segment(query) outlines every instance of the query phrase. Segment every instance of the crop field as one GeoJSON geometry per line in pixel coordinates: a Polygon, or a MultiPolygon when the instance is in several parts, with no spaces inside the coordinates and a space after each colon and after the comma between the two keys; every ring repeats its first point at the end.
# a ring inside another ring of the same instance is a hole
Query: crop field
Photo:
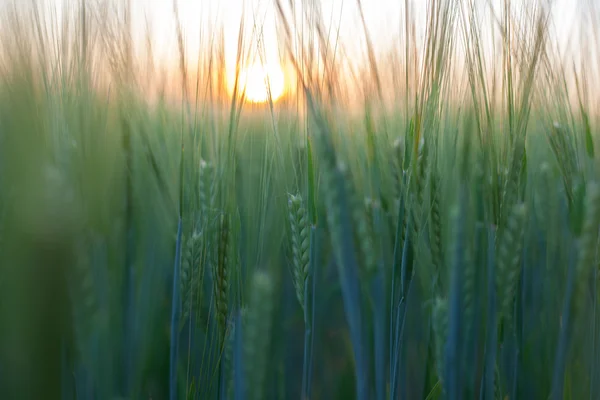
{"type": "Polygon", "coordinates": [[[350,44],[324,12],[335,1],[257,1],[272,17],[278,34],[266,34],[257,8],[225,6],[223,12],[240,13],[233,27],[198,18],[199,40],[189,55],[193,32],[186,31],[177,0],[158,0],[144,4],[167,5],[173,56],[167,59],[154,56],[164,49],[132,21],[142,19],[129,0],[91,0],[37,1],[1,0],[0,13],[0,399],[120,400],[447,399],[600,399],[600,163],[600,3],[590,0],[573,1],[575,22],[569,30],[555,28],[565,14],[549,0],[430,0],[426,1],[397,0],[399,34],[385,46],[366,21],[385,1],[348,1],[356,12],[350,44]],[[275,37],[281,59],[266,73],[264,58],[275,37]],[[234,37],[231,53],[225,39],[234,37]]]}

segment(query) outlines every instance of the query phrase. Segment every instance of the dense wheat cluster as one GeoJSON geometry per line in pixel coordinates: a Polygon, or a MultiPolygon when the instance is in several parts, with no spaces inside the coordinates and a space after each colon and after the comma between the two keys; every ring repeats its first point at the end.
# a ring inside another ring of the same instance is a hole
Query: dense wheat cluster
{"type": "MultiPolygon", "coordinates": [[[[600,220],[600,171],[597,153],[600,122],[600,8],[594,1],[580,1],[576,40],[568,41],[555,28],[556,15],[550,1],[427,0],[426,15],[417,17],[409,0],[402,1],[401,36],[388,52],[378,50],[365,21],[365,11],[378,5],[356,1],[356,41],[362,43],[363,60],[354,60],[321,10],[325,1],[269,2],[277,25],[282,61],[293,78],[261,103],[261,81],[250,95],[238,81],[265,51],[259,18],[239,20],[234,83],[226,82],[224,28],[201,26],[202,44],[195,63],[185,49],[187,39],[174,0],[172,20],[178,57],[168,70],[155,64],[153,41],[134,39],[129,1],[72,1],[57,15],[48,1],[0,3],[0,399],[391,399],[599,399],[600,395],[600,296],[598,289],[600,220]]],[[[241,13],[250,18],[258,15],[250,6],[241,13]]]]}

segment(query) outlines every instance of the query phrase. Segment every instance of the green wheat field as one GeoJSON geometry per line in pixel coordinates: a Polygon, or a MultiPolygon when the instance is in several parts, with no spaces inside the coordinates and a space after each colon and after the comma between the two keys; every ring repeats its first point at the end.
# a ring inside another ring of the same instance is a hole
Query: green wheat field
{"type": "MultiPolygon", "coordinates": [[[[286,78],[286,90],[258,103],[241,84],[227,90],[223,26],[206,27],[195,63],[185,54],[186,36],[175,11],[171,16],[177,56],[166,69],[152,63],[153,42],[132,38],[132,11],[127,0],[71,0],[59,15],[48,8],[50,1],[0,1],[0,399],[121,400],[432,399],[600,399],[599,235],[600,231],[600,5],[593,1],[574,2],[581,15],[569,38],[554,28],[551,1],[526,1],[428,0],[424,18],[410,12],[410,1],[402,0],[401,36],[387,53],[379,50],[364,23],[354,27],[365,51],[359,69],[328,23],[317,0],[267,2],[276,19],[282,59],[293,78],[286,78]]],[[[261,54],[261,27],[240,19],[236,28],[236,82],[261,54]]],[[[359,13],[378,2],[354,1],[359,13]]]]}

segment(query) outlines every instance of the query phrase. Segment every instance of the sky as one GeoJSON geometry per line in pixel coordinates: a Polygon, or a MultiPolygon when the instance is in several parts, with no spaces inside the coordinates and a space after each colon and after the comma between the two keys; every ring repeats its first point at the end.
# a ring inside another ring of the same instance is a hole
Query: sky
{"type": "MultiPolygon", "coordinates": [[[[210,33],[215,31],[214,27],[222,24],[224,31],[228,76],[231,78],[235,64],[239,23],[243,12],[249,27],[255,21],[262,21],[264,46],[268,64],[277,64],[281,54],[281,36],[277,34],[274,0],[178,0],[177,5],[188,52],[188,61],[197,58],[197,49],[210,38],[210,33]]],[[[144,18],[151,20],[155,46],[161,54],[159,58],[166,60],[177,60],[177,43],[175,33],[173,0],[132,0],[135,30],[143,37],[145,25],[144,18]]],[[[403,20],[404,0],[363,0],[363,9],[367,28],[375,50],[383,52],[397,45],[403,36],[404,28],[403,20]]],[[[362,27],[356,0],[305,0],[306,3],[314,2],[320,5],[325,23],[334,29],[339,27],[340,40],[350,54],[365,55],[362,27]]],[[[600,1],[600,0],[546,0],[553,3],[555,17],[553,21],[558,37],[563,39],[562,48],[569,48],[567,39],[579,23],[580,6],[587,1],[600,1]]],[[[417,37],[423,39],[424,33],[427,0],[408,0],[417,26],[417,37]]],[[[498,11],[502,0],[472,0],[481,5],[488,1],[493,3],[498,11]]],[[[515,8],[521,7],[534,0],[513,0],[515,8]]],[[[288,0],[281,1],[287,7],[288,0]]]]}
{"type": "MultiPolygon", "coordinates": [[[[275,28],[275,0],[130,0],[132,5],[133,23],[138,39],[143,40],[147,28],[146,19],[151,20],[151,29],[156,50],[165,57],[172,57],[177,51],[173,3],[177,3],[178,13],[189,53],[194,55],[200,44],[200,32],[204,33],[205,40],[214,26],[224,25],[226,51],[228,60],[235,60],[239,22],[244,12],[247,24],[251,25],[255,18],[264,21],[264,32],[265,46],[270,57],[278,52],[278,38],[275,28]]],[[[368,31],[376,48],[385,49],[391,46],[403,33],[403,13],[405,1],[409,3],[418,28],[422,28],[425,24],[427,0],[362,0],[363,8],[368,31]]],[[[348,45],[361,40],[363,34],[357,6],[359,0],[295,0],[294,3],[319,4],[326,25],[339,26],[341,40],[348,45]]],[[[552,3],[556,15],[555,22],[561,37],[578,26],[578,9],[587,2],[600,2],[599,0],[512,0],[515,8],[538,2],[552,3]]],[[[82,0],[37,0],[57,8],[59,14],[63,7],[70,7],[82,0]]],[[[481,5],[490,2],[497,8],[505,0],[470,0],[481,5]]],[[[0,5],[5,5],[11,2],[21,3],[23,0],[0,0],[0,5]]],[[[119,4],[124,4],[125,0],[107,0],[119,4]]],[[[283,4],[287,7],[289,0],[282,0],[283,4]]],[[[421,36],[425,33],[420,29],[421,36]]]]}
{"type": "MultiPolygon", "coordinates": [[[[230,58],[235,52],[239,23],[243,9],[250,23],[256,17],[264,20],[265,37],[267,48],[273,52],[277,47],[277,38],[275,30],[275,15],[274,0],[177,0],[180,20],[190,49],[198,48],[198,34],[202,27],[206,28],[210,24],[223,24],[225,28],[226,44],[230,58]]],[[[403,18],[404,0],[362,0],[367,28],[376,47],[384,48],[391,45],[393,40],[398,38],[403,29],[403,18]]],[[[157,38],[158,47],[164,50],[175,47],[173,0],[132,0],[132,8],[137,29],[143,29],[143,17],[148,16],[153,22],[153,28],[157,38]]],[[[348,43],[358,39],[362,32],[356,0],[304,0],[308,3],[315,2],[320,4],[324,20],[334,26],[339,25],[341,38],[348,43]]],[[[587,1],[599,0],[546,0],[552,3],[556,14],[555,22],[558,30],[563,33],[569,32],[577,23],[578,8],[587,1]]],[[[425,21],[427,0],[408,0],[416,21],[425,21]]],[[[515,8],[528,3],[533,3],[533,0],[513,0],[515,8]]],[[[482,4],[489,1],[497,7],[503,0],[473,0],[482,4]]],[[[288,1],[282,0],[283,5],[287,5],[288,1]]]]}
{"type": "MultiPolygon", "coordinates": [[[[228,69],[227,77],[231,80],[235,66],[239,22],[243,14],[249,30],[255,22],[263,28],[263,41],[267,64],[278,64],[281,57],[283,41],[276,28],[275,0],[176,0],[177,11],[184,37],[187,59],[193,65],[198,58],[198,49],[207,47],[207,43],[215,39],[214,34],[219,26],[223,28],[225,53],[228,69]]],[[[132,8],[132,22],[135,40],[143,49],[147,32],[151,34],[154,54],[158,62],[176,68],[179,61],[174,8],[174,0],[130,0],[132,8]]],[[[410,4],[417,31],[417,41],[423,40],[426,22],[426,8],[429,1],[423,0],[362,0],[366,26],[376,52],[384,52],[393,48],[402,49],[404,26],[404,5],[406,1],[410,4]]],[[[332,28],[333,33],[338,27],[340,40],[349,55],[361,59],[365,56],[364,36],[356,0],[298,0],[294,3],[319,4],[325,25],[332,28]]],[[[568,38],[580,25],[581,6],[588,2],[600,2],[600,0],[540,0],[539,2],[553,3],[554,15],[553,24],[563,49],[575,50],[581,47],[569,43],[568,38]]],[[[81,0],[41,0],[56,8],[59,16],[62,8],[75,4],[81,0]]],[[[480,6],[490,1],[498,11],[503,0],[471,0],[480,6]]],[[[512,0],[515,9],[534,3],[536,0],[512,0]]],[[[18,3],[23,0],[0,0],[0,4],[14,1],[18,3]]],[[[107,0],[122,5],[125,0],[107,0]]],[[[287,8],[290,0],[281,0],[287,8]]],[[[482,27],[491,27],[490,23],[483,22],[482,27]]]]}

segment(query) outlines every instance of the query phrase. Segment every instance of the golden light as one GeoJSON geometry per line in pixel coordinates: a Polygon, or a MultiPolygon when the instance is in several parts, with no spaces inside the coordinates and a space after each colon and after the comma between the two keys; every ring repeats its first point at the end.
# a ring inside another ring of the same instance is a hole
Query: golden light
{"type": "Polygon", "coordinates": [[[281,68],[275,65],[253,65],[240,73],[242,91],[245,87],[245,94],[247,99],[251,102],[260,103],[267,102],[270,96],[275,101],[283,95],[285,84],[284,74],[281,68]]]}

